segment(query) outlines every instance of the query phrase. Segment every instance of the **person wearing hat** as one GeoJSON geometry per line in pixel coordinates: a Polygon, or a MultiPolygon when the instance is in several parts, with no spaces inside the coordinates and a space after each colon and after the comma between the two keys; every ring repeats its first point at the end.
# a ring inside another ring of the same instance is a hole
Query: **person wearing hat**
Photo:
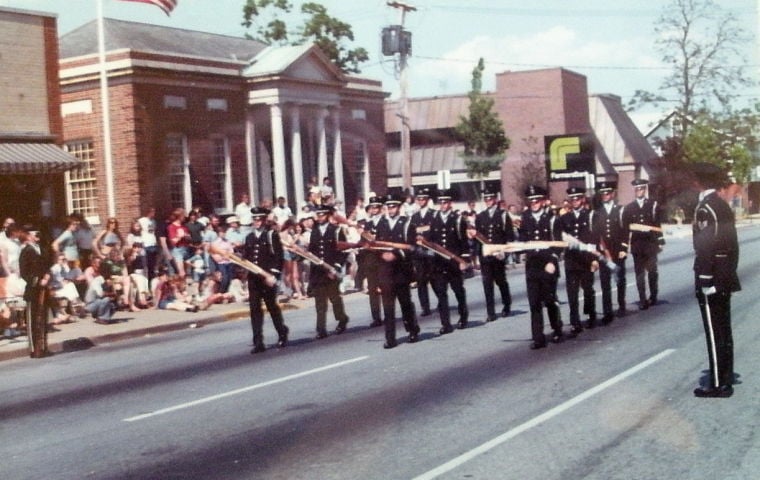
{"type": "MultiPolygon", "coordinates": [[[[496,320],[496,315],[494,293],[494,285],[498,286],[502,303],[501,317],[506,317],[510,314],[512,301],[508,282],[506,276],[506,259],[504,255],[496,256],[483,256],[482,251],[482,244],[478,241],[476,246],[481,272],[481,278],[484,290],[487,314],[486,321],[488,322],[496,320]]],[[[497,192],[491,189],[487,189],[482,192],[482,198],[486,208],[475,216],[474,230],[487,242],[493,244],[504,244],[515,240],[514,230],[511,219],[507,212],[499,207],[497,201],[497,192]]]]}
{"type": "Polygon", "coordinates": [[[23,299],[26,303],[26,322],[29,338],[30,358],[40,358],[48,355],[47,342],[47,301],[49,289],[48,285],[50,274],[48,263],[39,245],[39,232],[25,226],[20,232],[21,250],[19,256],[19,275],[26,283],[23,299]]]}
{"type": "MultiPolygon", "coordinates": [[[[355,279],[356,285],[359,290],[363,289],[363,282],[366,277],[367,283],[367,291],[369,299],[370,311],[372,320],[369,326],[372,328],[383,325],[381,309],[382,301],[378,283],[379,277],[376,273],[379,261],[377,252],[369,249],[361,249],[357,257],[358,269],[355,279]]],[[[383,204],[383,199],[375,195],[369,198],[365,208],[368,216],[367,219],[359,223],[363,231],[374,237],[377,232],[377,227],[382,218],[381,212],[383,204]]]]}
{"type": "MultiPolygon", "coordinates": [[[[289,329],[284,322],[282,313],[277,300],[278,286],[276,281],[273,285],[264,276],[248,271],[249,304],[253,337],[253,345],[252,354],[264,352],[266,350],[263,339],[263,318],[262,301],[271,317],[273,324],[278,334],[278,347],[282,348],[287,345],[289,329]]],[[[252,222],[252,231],[246,238],[243,250],[243,257],[277,278],[281,276],[284,260],[284,253],[279,234],[276,228],[271,228],[265,224],[270,210],[256,206],[250,210],[252,222]]]]}
{"type": "MultiPolygon", "coordinates": [[[[409,343],[417,342],[420,329],[417,322],[414,305],[411,299],[411,292],[410,285],[414,278],[410,250],[394,248],[380,252],[377,271],[378,283],[382,300],[386,341],[384,345],[386,349],[394,348],[397,344],[395,318],[395,304],[397,299],[400,306],[404,326],[409,335],[409,343]]],[[[386,214],[378,224],[375,238],[379,241],[383,241],[406,244],[412,246],[416,244],[416,229],[411,223],[408,217],[400,215],[400,211],[403,198],[397,195],[388,195],[385,200],[386,214]]]]}
{"type": "MultiPolygon", "coordinates": [[[[317,339],[322,339],[328,336],[326,325],[326,314],[329,300],[332,305],[335,319],[339,322],[334,332],[341,335],[346,329],[349,318],[345,312],[343,301],[339,290],[340,278],[339,278],[322,264],[313,266],[310,271],[309,286],[315,297],[317,339]]],[[[346,260],[346,254],[337,248],[337,242],[345,242],[346,238],[341,227],[329,221],[334,208],[327,205],[320,205],[315,212],[316,218],[316,224],[311,233],[308,251],[339,272],[346,260]]]]}
{"type": "MultiPolygon", "coordinates": [[[[447,290],[450,286],[457,300],[459,317],[458,328],[463,329],[467,327],[469,314],[464,286],[464,276],[462,267],[454,260],[435,255],[432,259],[432,287],[437,299],[437,309],[442,326],[439,331],[442,335],[453,332],[450,317],[447,290]]],[[[450,191],[444,190],[439,192],[436,200],[439,208],[434,217],[430,226],[430,241],[461,257],[468,255],[469,250],[466,229],[466,222],[456,213],[452,209],[452,195],[450,191]]]]}
{"type": "Polygon", "coordinates": [[[737,273],[739,250],[734,214],[731,208],[717,193],[717,189],[724,187],[728,182],[725,172],[715,164],[699,163],[691,167],[695,177],[694,185],[700,190],[692,228],[693,234],[695,289],[705,331],[710,373],[707,383],[693,390],[696,397],[730,397],[733,393],[734,372],[733,367],[733,345],[731,325],[731,293],[742,290],[737,273]]]}
{"type": "Polygon", "coordinates": [[[627,239],[622,223],[622,207],[615,202],[616,183],[603,181],[597,184],[596,189],[599,199],[597,207],[593,209],[591,226],[595,243],[601,246],[602,251],[609,254],[610,258],[617,267],[617,271],[612,271],[606,262],[601,262],[599,273],[602,296],[602,324],[608,324],[614,320],[612,300],[612,278],[614,274],[617,291],[618,317],[626,315],[626,291],[625,262],[628,250],[627,239]]]}
{"type": "MultiPolygon", "coordinates": [[[[432,272],[432,252],[424,250],[413,253],[413,263],[418,299],[421,309],[421,316],[427,316],[431,314],[428,285],[430,285],[432,272]]],[[[435,216],[436,211],[429,206],[430,194],[429,189],[425,188],[418,192],[415,200],[419,209],[411,216],[411,223],[417,228],[423,228],[428,230],[420,233],[425,240],[430,240],[430,235],[429,228],[435,216]]]]}
{"type": "Polygon", "coordinates": [[[624,208],[622,218],[625,231],[629,234],[629,248],[633,259],[636,284],[639,296],[639,309],[644,310],[656,304],[658,299],[658,273],[657,256],[664,246],[665,242],[661,229],[660,212],[658,202],[647,198],[648,181],[644,179],[637,179],[632,181],[636,198],[624,208]],[[630,230],[631,223],[656,228],[650,231],[630,230]],[[645,295],[648,279],[650,296],[645,295]]]}
{"type": "MultiPolygon", "coordinates": [[[[589,316],[587,326],[592,329],[596,323],[594,281],[594,273],[598,268],[599,264],[594,253],[575,249],[568,249],[565,253],[564,259],[566,288],[570,313],[571,335],[576,335],[582,332],[579,308],[579,291],[583,289],[584,301],[583,311],[589,316]]],[[[586,189],[582,187],[570,187],[566,190],[570,207],[567,212],[560,216],[559,221],[562,231],[580,241],[588,244],[593,243],[594,239],[591,229],[591,220],[589,211],[585,206],[585,198],[586,189]]]]}
{"type": "Polygon", "coordinates": [[[244,232],[241,226],[241,220],[237,215],[233,215],[228,217],[225,222],[228,227],[227,232],[227,239],[233,246],[236,253],[240,253],[243,248],[248,233],[244,232]]]}
{"type": "MultiPolygon", "coordinates": [[[[528,299],[530,308],[532,337],[531,349],[538,349],[546,347],[546,338],[544,334],[544,326],[543,307],[547,309],[548,319],[553,332],[551,339],[555,344],[563,340],[562,324],[557,293],[557,283],[559,276],[559,249],[538,249],[525,251],[525,269],[528,299]]],[[[548,196],[546,190],[539,186],[531,185],[523,192],[530,207],[523,212],[518,232],[520,241],[552,241],[561,239],[561,230],[552,211],[544,208],[548,196]]]]}

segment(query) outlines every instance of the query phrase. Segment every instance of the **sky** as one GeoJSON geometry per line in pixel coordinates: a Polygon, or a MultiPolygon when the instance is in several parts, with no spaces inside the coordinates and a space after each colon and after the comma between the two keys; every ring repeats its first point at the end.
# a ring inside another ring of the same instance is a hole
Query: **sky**
{"type": "MultiPolygon", "coordinates": [[[[655,47],[654,24],[669,0],[532,0],[407,0],[417,9],[404,15],[404,26],[413,36],[412,54],[408,61],[409,97],[420,97],[465,93],[470,90],[471,73],[479,58],[484,58],[486,68],[483,78],[483,90],[492,90],[495,84],[495,73],[560,66],[587,76],[589,93],[609,93],[621,96],[624,105],[637,89],[656,91],[668,71],[655,47]]],[[[102,0],[105,17],[241,37],[247,30],[241,25],[243,0],[178,0],[178,7],[168,17],[156,6],[117,0],[102,0]]],[[[392,57],[382,57],[379,34],[384,26],[402,23],[400,10],[388,6],[386,0],[320,0],[330,14],[351,25],[355,36],[354,45],[366,48],[371,59],[362,66],[362,76],[382,80],[384,89],[394,98],[399,94],[398,76],[392,57]]],[[[2,6],[57,14],[59,34],[65,34],[96,18],[97,0],[0,0],[2,6]]],[[[742,46],[748,74],[760,80],[760,61],[758,27],[760,20],[760,0],[715,0],[723,9],[734,13],[751,40],[742,46]]],[[[643,131],[670,109],[668,105],[632,112],[631,117],[643,131]]],[[[746,104],[760,99],[760,86],[741,91],[739,102],[746,104]]],[[[304,2],[292,0],[297,6],[304,2]]]]}

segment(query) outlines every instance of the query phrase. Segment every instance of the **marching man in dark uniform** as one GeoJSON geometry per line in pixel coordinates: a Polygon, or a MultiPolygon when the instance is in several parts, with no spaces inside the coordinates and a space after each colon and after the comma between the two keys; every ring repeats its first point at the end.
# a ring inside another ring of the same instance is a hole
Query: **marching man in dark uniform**
{"type": "MultiPolygon", "coordinates": [[[[417,286],[417,293],[421,311],[421,316],[427,316],[431,314],[428,286],[431,282],[432,268],[432,252],[422,250],[413,254],[413,259],[415,279],[417,286]]],[[[417,228],[423,227],[429,229],[435,215],[435,210],[429,206],[430,193],[427,189],[423,189],[416,196],[416,200],[419,210],[411,216],[411,222],[417,228]]],[[[430,240],[430,230],[418,233],[427,240],[430,240]]]]}
{"type": "MultiPolygon", "coordinates": [[[[437,298],[437,308],[442,326],[440,330],[441,335],[453,332],[450,317],[447,289],[450,285],[458,304],[459,321],[457,325],[461,330],[467,327],[469,314],[466,299],[466,293],[463,284],[464,280],[463,269],[467,267],[453,259],[447,259],[437,254],[432,259],[432,286],[437,298]]],[[[466,229],[466,222],[452,210],[452,197],[450,191],[440,191],[437,200],[439,208],[431,224],[430,233],[430,241],[458,256],[466,255],[469,250],[466,229]]]]}
{"type": "Polygon", "coordinates": [[[625,294],[626,290],[625,265],[628,250],[627,239],[622,223],[622,207],[615,202],[614,198],[616,186],[613,182],[599,182],[596,189],[600,197],[600,204],[592,211],[592,229],[595,239],[594,243],[598,243],[618,268],[613,272],[606,262],[601,262],[599,273],[602,292],[603,324],[609,324],[614,318],[613,314],[611,281],[614,274],[617,291],[618,316],[623,317],[626,313],[626,307],[625,294]]]}
{"type": "MultiPolygon", "coordinates": [[[[487,317],[485,321],[490,322],[496,320],[496,315],[494,293],[494,285],[498,286],[501,297],[502,305],[501,316],[506,317],[510,314],[512,301],[508,282],[506,276],[506,259],[504,254],[486,256],[482,255],[482,244],[479,238],[476,243],[486,304],[487,317]]],[[[483,190],[482,195],[486,208],[476,215],[474,228],[480,238],[484,241],[491,244],[504,244],[516,240],[511,219],[506,211],[498,207],[497,198],[497,192],[492,190],[483,190]]]]}
{"type": "MultiPolygon", "coordinates": [[[[409,333],[409,343],[417,342],[420,329],[417,323],[414,304],[411,299],[410,285],[414,278],[411,257],[412,249],[393,248],[382,252],[377,272],[382,298],[386,342],[383,347],[387,349],[396,347],[395,304],[397,299],[400,305],[404,327],[409,333]]],[[[409,245],[414,247],[416,240],[416,229],[411,223],[409,219],[399,214],[401,204],[404,200],[400,196],[388,195],[385,201],[387,212],[377,227],[376,240],[409,245]]]]}
{"type": "Polygon", "coordinates": [[[283,316],[277,300],[278,285],[276,281],[282,271],[284,260],[283,250],[279,234],[276,230],[265,226],[265,221],[270,211],[264,208],[257,207],[251,209],[252,219],[252,231],[246,237],[243,249],[243,255],[245,259],[255,264],[271,275],[268,279],[261,275],[252,272],[248,272],[249,303],[254,347],[251,352],[252,354],[264,352],[266,348],[263,341],[263,321],[262,300],[270,314],[274,326],[279,336],[278,347],[283,347],[287,345],[289,329],[284,323],[283,316]]]}
{"type": "MultiPolygon", "coordinates": [[[[378,283],[379,277],[376,273],[379,262],[379,257],[376,251],[365,249],[359,251],[357,260],[360,264],[362,271],[367,280],[368,294],[372,320],[369,327],[377,327],[383,325],[381,309],[381,296],[378,283]]],[[[368,214],[368,218],[363,223],[363,230],[372,236],[376,235],[378,224],[382,218],[381,210],[383,203],[383,199],[377,196],[373,196],[369,198],[366,210],[368,214]]]]}
{"type": "Polygon", "coordinates": [[[726,175],[718,166],[707,163],[699,163],[693,167],[696,179],[695,185],[700,189],[699,201],[695,211],[693,226],[693,244],[695,252],[694,266],[696,294],[704,326],[709,363],[710,375],[708,384],[693,390],[696,397],[730,397],[733,393],[732,383],[734,379],[733,358],[733,345],[731,323],[731,293],[742,289],[736,272],[739,258],[739,248],[733,212],[729,206],[718,194],[716,190],[726,185],[727,181],[726,175]]]}
{"type": "Polygon", "coordinates": [[[648,181],[644,179],[637,179],[632,182],[636,196],[635,200],[627,205],[623,211],[623,223],[625,231],[629,233],[630,245],[630,252],[633,257],[635,277],[639,298],[639,309],[644,310],[657,303],[658,295],[658,275],[657,256],[665,243],[661,228],[659,207],[657,202],[647,197],[647,191],[648,181]],[[646,286],[648,278],[650,297],[646,297],[646,286]],[[637,230],[640,226],[651,227],[647,230],[637,230]],[[631,224],[635,224],[635,228],[631,228],[631,224]]]}
{"type": "MultiPolygon", "coordinates": [[[[579,291],[583,289],[584,299],[584,310],[589,316],[587,326],[592,329],[596,324],[594,281],[594,272],[599,268],[599,263],[593,253],[576,249],[568,249],[565,253],[564,260],[566,288],[570,312],[571,335],[576,335],[583,331],[580,319],[579,304],[579,291]]],[[[586,189],[581,187],[571,187],[566,190],[571,209],[559,218],[562,231],[580,241],[589,244],[593,242],[589,210],[584,206],[586,189]]]]}
{"type": "Polygon", "coordinates": [[[40,358],[48,355],[47,342],[47,313],[48,283],[50,279],[49,265],[39,246],[39,232],[25,228],[21,232],[20,240],[23,245],[19,258],[19,264],[20,276],[26,283],[24,294],[24,299],[27,305],[26,312],[26,320],[30,353],[31,358],[40,358]]]}
{"type": "Polygon", "coordinates": [[[332,305],[335,318],[338,322],[335,333],[340,335],[345,331],[349,318],[345,312],[343,301],[339,289],[340,279],[339,274],[346,259],[346,255],[337,248],[337,242],[345,242],[346,238],[341,228],[329,221],[334,208],[328,205],[322,205],[316,208],[316,224],[311,233],[308,251],[320,259],[324,264],[312,265],[309,282],[315,298],[315,305],[317,317],[316,323],[317,339],[322,339],[328,336],[326,325],[326,316],[329,300],[332,305]]]}
{"type": "MultiPolygon", "coordinates": [[[[543,307],[546,307],[550,325],[553,331],[552,340],[556,344],[563,341],[562,324],[556,289],[559,276],[559,258],[558,251],[554,249],[539,249],[526,252],[525,267],[527,291],[531,315],[532,342],[530,348],[535,350],[546,347],[546,339],[544,333],[543,307]]],[[[529,186],[525,192],[525,196],[529,203],[529,209],[523,212],[520,225],[519,234],[520,241],[532,241],[536,240],[547,241],[559,240],[561,233],[556,222],[556,218],[549,209],[543,209],[547,196],[546,190],[538,186],[529,186]]]]}

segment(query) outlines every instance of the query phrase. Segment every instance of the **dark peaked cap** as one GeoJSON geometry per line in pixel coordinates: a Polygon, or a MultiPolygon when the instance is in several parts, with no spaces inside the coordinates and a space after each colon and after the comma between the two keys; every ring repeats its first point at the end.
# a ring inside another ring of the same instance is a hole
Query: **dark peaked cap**
{"type": "Polygon", "coordinates": [[[529,185],[526,189],[524,193],[525,197],[529,199],[536,198],[542,198],[547,196],[547,191],[543,188],[539,186],[533,185],[529,185]]]}

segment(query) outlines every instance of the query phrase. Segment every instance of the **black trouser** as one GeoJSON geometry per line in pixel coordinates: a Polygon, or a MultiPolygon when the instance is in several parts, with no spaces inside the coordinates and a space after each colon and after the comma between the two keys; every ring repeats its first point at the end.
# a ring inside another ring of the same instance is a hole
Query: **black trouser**
{"type": "Polygon", "coordinates": [[[270,314],[274,326],[279,336],[283,337],[288,334],[288,330],[284,323],[283,316],[277,300],[277,285],[271,287],[265,283],[264,279],[258,275],[249,275],[248,283],[249,293],[249,304],[252,330],[253,334],[253,342],[255,346],[263,346],[263,322],[264,314],[261,306],[262,300],[270,314]]]}
{"type": "Polygon", "coordinates": [[[730,304],[731,293],[720,293],[707,296],[698,291],[696,295],[700,309],[705,332],[710,372],[710,386],[715,387],[733,384],[734,375],[733,366],[733,347],[730,304]]]}
{"type": "Polygon", "coordinates": [[[349,319],[345,312],[343,301],[339,289],[340,280],[336,279],[318,283],[313,285],[313,292],[315,299],[315,305],[317,318],[316,321],[316,329],[318,333],[326,332],[326,316],[329,300],[332,305],[335,318],[339,323],[346,323],[349,319]]]}
{"type": "Polygon", "coordinates": [[[418,298],[422,312],[430,312],[430,304],[428,286],[431,282],[432,262],[432,258],[422,254],[414,256],[413,261],[418,298]]]}
{"type": "Polygon", "coordinates": [[[47,328],[47,313],[48,291],[47,287],[33,286],[28,286],[24,296],[27,306],[25,312],[25,320],[28,338],[30,354],[30,358],[40,358],[48,355],[47,328]]]}
{"type": "Polygon", "coordinates": [[[562,330],[562,325],[556,292],[557,284],[557,275],[547,273],[542,270],[537,271],[526,271],[527,292],[531,315],[531,326],[533,342],[540,345],[545,344],[544,330],[543,307],[546,307],[550,325],[553,331],[557,334],[561,334],[562,330]]]}
{"type": "Polygon", "coordinates": [[[406,331],[412,333],[417,333],[418,327],[415,312],[415,306],[411,299],[411,291],[408,283],[394,283],[382,288],[382,301],[384,317],[384,324],[386,340],[390,343],[395,342],[396,337],[395,314],[395,303],[397,299],[401,308],[402,319],[406,331]]]}
{"type": "Polygon", "coordinates": [[[377,322],[381,321],[381,309],[382,301],[379,289],[380,288],[378,276],[375,271],[370,273],[367,277],[368,293],[371,317],[373,322],[377,322]]]}
{"type": "Polygon", "coordinates": [[[647,300],[646,291],[646,281],[648,276],[650,294],[650,298],[656,299],[658,294],[658,282],[657,253],[646,252],[644,253],[633,253],[634,268],[636,283],[640,301],[643,302],[647,300]]]}
{"type": "Polygon", "coordinates": [[[579,292],[582,288],[584,295],[584,312],[589,315],[590,320],[594,321],[596,316],[595,309],[595,294],[593,286],[594,280],[594,274],[589,270],[569,270],[565,269],[566,279],[566,288],[570,313],[570,323],[574,326],[580,326],[579,299],[579,292]]]}
{"type": "MultiPolygon", "coordinates": [[[[612,302],[612,294],[611,287],[613,272],[608,266],[601,261],[599,273],[602,292],[602,297],[603,315],[606,317],[611,316],[613,311],[612,302]]],[[[626,307],[625,294],[626,290],[625,267],[625,259],[618,259],[614,261],[618,268],[614,274],[616,282],[618,308],[624,311],[626,307]]]]}
{"type": "Polygon", "coordinates": [[[481,276],[486,303],[487,317],[495,317],[494,284],[498,286],[500,293],[504,312],[511,309],[511,297],[509,285],[506,276],[506,261],[490,256],[481,256],[480,260],[481,276]]]}
{"type": "Polygon", "coordinates": [[[446,269],[436,268],[432,279],[432,287],[438,301],[437,308],[441,323],[444,327],[451,326],[447,290],[449,285],[454,294],[458,304],[459,321],[466,323],[468,320],[468,310],[466,302],[466,295],[463,284],[463,273],[455,266],[448,266],[446,269]]]}
{"type": "Polygon", "coordinates": [[[150,246],[145,248],[145,276],[148,278],[149,282],[156,276],[160,253],[158,246],[150,246]]]}

